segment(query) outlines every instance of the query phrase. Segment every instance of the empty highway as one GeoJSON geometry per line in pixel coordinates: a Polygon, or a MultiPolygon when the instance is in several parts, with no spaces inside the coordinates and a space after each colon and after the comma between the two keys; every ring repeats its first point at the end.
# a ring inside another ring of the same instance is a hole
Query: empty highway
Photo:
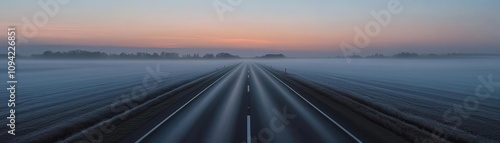
{"type": "Polygon", "coordinates": [[[211,84],[191,99],[186,102],[182,106],[143,135],[135,142],[142,143],[151,143],[166,142],[170,143],[183,142],[231,143],[253,142],[251,143],[277,142],[279,143],[304,142],[313,142],[317,143],[326,142],[361,142],[361,141],[322,111],[304,98],[287,85],[258,65],[250,62],[244,62],[239,65],[211,84]]]}

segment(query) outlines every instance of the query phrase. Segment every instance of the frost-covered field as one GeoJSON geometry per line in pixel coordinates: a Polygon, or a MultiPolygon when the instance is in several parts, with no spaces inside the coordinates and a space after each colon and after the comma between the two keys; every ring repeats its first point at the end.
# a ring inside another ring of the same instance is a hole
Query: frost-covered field
{"type": "MultiPolygon", "coordinates": [[[[447,126],[444,130],[454,130],[454,132],[480,136],[495,140],[500,140],[500,86],[494,87],[495,91],[485,100],[478,100],[479,106],[475,109],[471,108],[467,109],[463,107],[455,109],[454,104],[463,105],[465,98],[474,99],[476,87],[482,83],[477,78],[481,76],[487,78],[491,73],[493,81],[500,82],[500,58],[477,58],[475,59],[354,59],[350,64],[343,59],[299,59],[277,60],[257,60],[257,62],[272,66],[276,69],[284,70],[285,67],[288,72],[317,83],[339,90],[346,91],[356,97],[398,114],[410,120],[436,127],[447,126]],[[447,127],[458,125],[458,131],[447,127]],[[446,110],[451,112],[444,117],[446,110]],[[459,119],[462,123],[456,124],[459,119]]],[[[482,87],[481,94],[487,93],[489,89],[482,87]]],[[[470,106],[474,105],[472,100],[467,100],[470,106]]]]}
{"type": "MultiPolygon", "coordinates": [[[[19,83],[17,84],[16,109],[16,138],[35,136],[41,133],[45,132],[58,125],[69,124],[73,121],[79,119],[87,114],[94,114],[91,112],[110,104],[119,99],[122,94],[131,93],[133,87],[140,86],[143,82],[143,78],[149,74],[145,67],[149,66],[155,71],[158,64],[161,72],[169,73],[163,77],[160,86],[167,86],[176,83],[192,79],[216,70],[236,63],[235,61],[223,60],[211,60],[207,61],[189,60],[158,61],[142,60],[71,60],[67,61],[59,60],[17,60],[17,78],[19,83]]],[[[1,120],[1,131],[0,136],[2,140],[12,137],[7,132],[7,120],[1,120]]],[[[8,99],[6,87],[6,84],[2,84],[1,96],[0,99],[6,103],[8,99]]],[[[0,111],[0,117],[4,118],[8,116],[4,105],[0,111]]],[[[5,72],[5,76],[1,76],[2,83],[7,80],[7,72],[5,72]]]]}
{"type": "MultiPolygon", "coordinates": [[[[256,62],[271,65],[276,69],[282,69],[287,68],[288,72],[317,83],[322,84],[334,89],[346,91],[363,100],[368,101],[389,111],[395,112],[410,120],[434,126],[449,126],[455,124],[455,120],[448,122],[443,116],[447,110],[454,111],[447,116],[458,118],[462,121],[456,131],[500,141],[500,87],[494,87],[495,91],[487,100],[478,100],[479,106],[476,110],[463,110],[462,115],[454,110],[454,104],[463,105],[464,99],[475,95],[475,88],[482,83],[477,78],[481,76],[486,78],[491,74],[494,81],[500,81],[500,58],[478,58],[476,59],[355,59],[349,63],[342,59],[293,59],[271,60],[250,60],[256,62]],[[463,117],[468,113],[471,117],[463,117]]],[[[192,79],[220,68],[234,64],[241,61],[221,60],[198,61],[193,60],[154,61],[114,60],[101,61],[93,60],[73,60],[69,61],[55,60],[18,60],[17,70],[18,82],[16,108],[17,133],[21,136],[30,137],[51,130],[55,125],[68,124],[85,116],[119,99],[122,94],[131,92],[133,87],[141,85],[144,77],[148,75],[147,65],[154,69],[159,64],[160,71],[168,73],[163,79],[162,86],[166,86],[192,79]]],[[[0,138],[4,139],[7,135],[7,126],[1,126],[0,138]]],[[[7,118],[7,112],[4,107],[0,112],[0,117],[7,118]]],[[[7,102],[9,96],[1,96],[0,100],[7,102]]],[[[0,76],[1,81],[7,81],[7,75],[5,71],[5,76],[0,76]]],[[[7,90],[0,90],[1,95],[6,95],[7,90]]],[[[7,120],[0,120],[5,125],[7,120]]]]}

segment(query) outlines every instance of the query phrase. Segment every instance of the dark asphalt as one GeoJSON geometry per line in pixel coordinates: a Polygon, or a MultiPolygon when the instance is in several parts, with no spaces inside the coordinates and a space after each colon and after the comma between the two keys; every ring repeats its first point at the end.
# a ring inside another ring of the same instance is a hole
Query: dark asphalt
{"type": "Polygon", "coordinates": [[[239,65],[234,69],[229,72],[185,104],[170,116],[166,118],[155,127],[145,134],[136,142],[147,143],[157,143],[161,142],[170,143],[184,142],[209,143],[240,143],[250,141],[254,143],[274,142],[281,143],[304,142],[318,143],[353,142],[360,142],[355,136],[350,133],[316,107],[309,102],[261,67],[251,62],[246,62],[239,65]]]}

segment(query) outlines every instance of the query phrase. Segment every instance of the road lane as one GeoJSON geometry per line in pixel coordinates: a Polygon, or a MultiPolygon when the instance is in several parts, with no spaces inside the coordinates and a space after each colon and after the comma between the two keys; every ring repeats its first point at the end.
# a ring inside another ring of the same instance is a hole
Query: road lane
{"type": "Polygon", "coordinates": [[[243,102],[242,93],[246,92],[245,88],[246,84],[237,81],[245,79],[246,64],[241,64],[232,71],[195,99],[176,114],[138,142],[167,142],[171,143],[182,142],[231,142],[240,141],[246,137],[245,132],[239,131],[238,130],[246,131],[246,120],[245,122],[246,117],[238,118],[238,113],[245,113],[246,109],[241,105],[243,102]]]}
{"type": "Polygon", "coordinates": [[[181,109],[177,113],[154,129],[136,142],[170,142],[168,143],[185,142],[232,143],[250,142],[254,143],[271,142],[282,142],[286,143],[295,142],[357,142],[356,140],[302,99],[295,93],[279,81],[258,65],[251,63],[242,63],[223,77],[181,109]]]}
{"type": "Polygon", "coordinates": [[[254,135],[254,140],[261,142],[269,142],[267,141],[277,142],[358,142],[340,128],[333,123],[327,118],[307,103],[296,94],[259,66],[251,63],[251,76],[251,99],[251,107],[254,107],[251,113],[254,120],[252,123],[253,127],[252,135],[254,135]]]}

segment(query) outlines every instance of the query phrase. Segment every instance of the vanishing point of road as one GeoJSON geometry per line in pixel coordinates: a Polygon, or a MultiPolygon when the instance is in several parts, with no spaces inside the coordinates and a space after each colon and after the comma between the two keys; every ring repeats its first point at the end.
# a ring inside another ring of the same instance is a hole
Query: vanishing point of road
{"type": "Polygon", "coordinates": [[[305,98],[261,66],[254,63],[245,62],[238,65],[211,84],[168,116],[139,138],[135,143],[158,143],[197,142],[220,143],[254,143],[277,142],[281,143],[304,142],[318,143],[329,142],[362,142],[355,136],[305,98]]]}

